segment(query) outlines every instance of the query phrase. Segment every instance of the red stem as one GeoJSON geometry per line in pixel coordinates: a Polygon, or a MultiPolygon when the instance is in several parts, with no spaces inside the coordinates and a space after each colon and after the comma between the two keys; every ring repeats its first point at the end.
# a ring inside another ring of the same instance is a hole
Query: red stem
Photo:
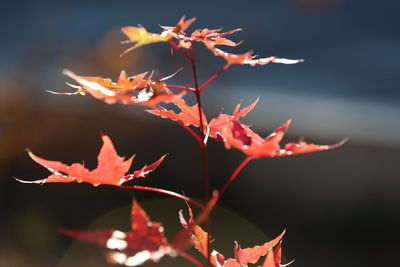
{"type": "MultiPolygon", "coordinates": [[[[192,59],[191,63],[195,86],[196,91],[195,94],[198,105],[198,109],[200,129],[200,137],[203,141],[205,137],[204,128],[205,124],[203,120],[202,111],[202,105],[199,88],[198,82],[198,78],[197,74],[196,65],[194,58],[194,54],[193,54],[192,55],[192,59]]],[[[206,146],[204,143],[200,146],[201,148],[202,159],[203,165],[204,189],[204,194],[205,202],[207,202],[210,198],[209,182],[208,165],[208,160],[206,146]]]]}
{"type": "MultiPolygon", "coordinates": [[[[205,139],[204,128],[205,125],[203,120],[202,111],[202,106],[199,87],[197,72],[195,59],[193,47],[191,50],[192,54],[190,63],[191,63],[194,80],[195,88],[195,94],[198,106],[199,121],[200,127],[200,136],[203,141],[205,139]]],[[[203,167],[204,192],[204,200],[206,204],[210,198],[210,194],[209,169],[208,164],[207,147],[204,141],[201,146],[200,145],[203,167]]],[[[206,221],[207,239],[207,266],[210,267],[210,256],[211,258],[210,246],[211,238],[210,240],[211,228],[211,219],[208,217],[206,221]]]]}
{"type": "Polygon", "coordinates": [[[205,87],[215,79],[223,72],[228,69],[231,65],[228,63],[225,65],[218,71],[205,82],[202,84],[198,90],[200,91],[198,92],[202,92],[205,87]]]}
{"type": "Polygon", "coordinates": [[[251,159],[254,159],[251,157],[246,157],[239,165],[232,174],[222,188],[219,193],[217,197],[216,202],[220,201],[219,200],[230,185],[236,178],[243,168],[249,163],[251,159]]]}
{"type": "Polygon", "coordinates": [[[202,267],[203,265],[195,258],[189,254],[182,252],[180,254],[181,258],[182,257],[194,264],[194,265],[198,267],[202,267]]]}
{"type": "Polygon", "coordinates": [[[191,56],[190,56],[181,49],[182,48],[178,46],[174,41],[170,40],[169,42],[172,47],[176,50],[180,52],[189,62],[192,62],[193,60],[191,56]]]}
{"type": "Polygon", "coordinates": [[[196,91],[195,89],[188,87],[184,86],[172,85],[167,85],[168,88],[172,88],[177,89],[189,91],[193,93],[197,92],[196,91]]]}
{"type": "Polygon", "coordinates": [[[187,131],[198,141],[200,146],[203,146],[204,144],[203,140],[189,127],[185,125],[182,121],[178,120],[177,122],[187,131]]]}
{"type": "Polygon", "coordinates": [[[131,186],[126,186],[122,185],[120,186],[121,188],[130,189],[141,190],[155,192],[167,195],[172,196],[177,198],[191,203],[197,206],[202,209],[204,209],[204,205],[201,203],[191,198],[172,191],[164,189],[156,188],[152,187],[135,185],[131,186]]]}

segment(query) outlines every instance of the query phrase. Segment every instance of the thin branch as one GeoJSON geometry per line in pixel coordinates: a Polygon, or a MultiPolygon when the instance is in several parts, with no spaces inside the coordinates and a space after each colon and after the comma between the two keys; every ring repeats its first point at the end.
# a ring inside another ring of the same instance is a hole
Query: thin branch
{"type": "Polygon", "coordinates": [[[203,265],[195,258],[191,255],[183,252],[181,252],[180,255],[182,257],[194,264],[194,265],[198,267],[202,267],[203,265]]]}
{"type": "MultiPolygon", "coordinates": [[[[201,96],[200,98],[201,91],[199,90],[199,86],[197,73],[195,57],[193,47],[191,50],[192,54],[191,56],[192,60],[191,63],[194,80],[195,88],[196,90],[195,94],[198,106],[199,122],[200,126],[201,140],[205,140],[204,126],[206,126],[204,120],[203,122],[201,96]]],[[[210,197],[210,192],[209,169],[208,162],[207,147],[204,142],[200,145],[203,167],[204,193],[205,204],[209,201],[210,197]]],[[[210,267],[210,259],[211,255],[210,246],[211,240],[210,236],[211,232],[211,219],[208,217],[206,221],[207,239],[207,266],[210,267]]]]}
{"type": "Polygon", "coordinates": [[[202,84],[198,90],[200,91],[198,92],[202,92],[205,87],[215,79],[223,72],[228,69],[231,65],[228,63],[225,65],[218,71],[205,82],[202,84]]]}
{"type": "Polygon", "coordinates": [[[189,127],[185,125],[182,121],[178,120],[177,122],[188,132],[198,141],[200,146],[203,146],[204,144],[203,140],[198,136],[196,132],[195,132],[189,127]]]}
{"type": "Polygon", "coordinates": [[[190,56],[179,47],[174,41],[170,40],[169,42],[172,47],[176,50],[180,52],[190,63],[193,62],[193,58],[190,56]]]}
{"type": "Polygon", "coordinates": [[[187,87],[186,86],[172,85],[167,85],[168,88],[178,89],[193,92],[191,93],[195,93],[197,91],[193,88],[187,87]]]}
{"type": "MultiPolygon", "coordinates": [[[[191,63],[195,86],[196,91],[195,94],[198,105],[198,109],[200,129],[200,136],[201,140],[205,139],[204,127],[206,126],[203,120],[202,111],[202,105],[199,88],[196,64],[195,59],[191,63]]],[[[205,202],[207,202],[210,198],[209,182],[208,159],[207,153],[206,146],[203,141],[202,141],[202,145],[200,146],[201,150],[203,166],[204,188],[204,194],[205,202]]],[[[194,59],[194,53],[192,49],[192,58],[194,59]]]]}
{"type": "Polygon", "coordinates": [[[243,168],[249,163],[251,159],[254,159],[251,157],[246,157],[238,166],[232,174],[227,181],[223,186],[218,195],[216,201],[218,202],[219,200],[230,185],[236,178],[243,168]]]}
{"type": "Polygon", "coordinates": [[[130,189],[141,190],[146,191],[155,192],[171,196],[191,203],[202,209],[204,208],[204,205],[201,203],[191,198],[175,192],[169,190],[151,187],[145,186],[141,186],[137,185],[127,186],[122,185],[120,186],[121,188],[130,189]]]}

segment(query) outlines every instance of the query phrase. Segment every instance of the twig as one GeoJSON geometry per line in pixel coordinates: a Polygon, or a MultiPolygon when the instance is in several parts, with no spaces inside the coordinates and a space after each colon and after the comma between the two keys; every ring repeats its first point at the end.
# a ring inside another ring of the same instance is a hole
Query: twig
{"type": "Polygon", "coordinates": [[[141,186],[137,185],[127,186],[121,185],[120,188],[131,189],[147,191],[155,192],[167,195],[172,196],[177,198],[191,203],[202,209],[204,208],[204,205],[201,203],[191,198],[175,192],[169,190],[151,187],[145,186],[141,186]]]}
{"type": "Polygon", "coordinates": [[[227,181],[223,186],[218,195],[216,201],[218,202],[222,195],[227,189],[230,185],[236,178],[243,168],[249,163],[251,159],[254,159],[251,157],[246,157],[239,165],[232,174],[227,181]]]}
{"type": "Polygon", "coordinates": [[[200,93],[202,92],[205,87],[215,79],[223,72],[228,69],[231,65],[229,63],[225,65],[218,71],[205,82],[201,85],[199,89],[198,89],[200,93]]]}

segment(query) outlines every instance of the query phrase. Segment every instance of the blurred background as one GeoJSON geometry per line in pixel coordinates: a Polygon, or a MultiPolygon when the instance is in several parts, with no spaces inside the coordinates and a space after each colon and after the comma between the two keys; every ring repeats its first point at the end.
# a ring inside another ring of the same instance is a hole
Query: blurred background
{"type": "MultiPolygon", "coordinates": [[[[182,15],[199,18],[189,31],[199,28],[245,29],[231,37],[236,41],[244,40],[241,46],[228,51],[239,53],[254,50],[256,55],[306,59],[304,63],[295,65],[274,64],[256,67],[234,66],[222,75],[203,92],[205,110],[209,118],[215,117],[222,109],[230,114],[237,103],[249,104],[260,96],[260,103],[243,121],[264,137],[290,117],[294,120],[285,141],[295,141],[301,137],[310,142],[330,144],[350,136],[350,141],[337,150],[286,158],[262,159],[250,163],[226,193],[219,209],[214,212],[215,226],[213,233],[216,249],[232,257],[233,241],[237,240],[243,247],[261,244],[287,228],[283,250],[286,261],[296,259],[292,266],[387,266],[397,261],[400,214],[400,172],[399,168],[400,136],[400,74],[400,56],[400,1],[346,0],[193,1],[151,1],[27,0],[2,3],[1,14],[2,35],[0,48],[0,266],[95,266],[105,266],[102,250],[85,244],[78,248],[76,243],[58,232],[59,228],[85,229],[98,225],[128,230],[130,204],[133,196],[149,209],[149,215],[156,221],[165,221],[169,215],[174,226],[165,229],[178,229],[177,212],[184,204],[170,205],[167,199],[153,193],[131,192],[107,186],[96,188],[86,184],[70,184],[24,185],[16,182],[12,177],[29,180],[45,178],[49,172],[28,158],[26,148],[45,158],[70,163],[84,161],[87,167],[94,168],[101,143],[100,133],[106,133],[112,138],[119,154],[126,156],[137,154],[133,168],[137,169],[169,152],[167,159],[151,177],[137,184],[162,187],[196,197],[202,198],[200,155],[196,143],[179,125],[144,112],[144,107],[107,105],[89,97],[51,95],[44,90],[64,92],[70,90],[61,71],[66,68],[78,74],[116,78],[123,68],[130,75],[154,69],[159,76],[167,76],[183,66],[183,70],[170,83],[191,84],[190,68],[179,53],[172,53],[167,44],[155,44],[140,48],[120,59],[119,54],[127,48],[118,43],[126,38],[119,31],[119,27],[142,24],[151,32],[160,32],[159,25],[175,25],[182,15]]],[[[210,172],[213,188],[220,188],[244,156],[239,151],[226,151],[222,144],[211,141],[209,146],[210,172]]],[[[204,81],[224,64],[223,59],[215,58],[204,47],[196,46],[200,80],[204,81]]]]}

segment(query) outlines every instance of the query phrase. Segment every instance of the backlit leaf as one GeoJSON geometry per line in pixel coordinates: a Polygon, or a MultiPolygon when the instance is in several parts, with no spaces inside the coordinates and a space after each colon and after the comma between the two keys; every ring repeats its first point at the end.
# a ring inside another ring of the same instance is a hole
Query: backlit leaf
{"type": "Polygon", "coordinates": [[[121,54],[125,54],[141,46],[153,43],[162,42],[167,42],[174,37],[178,38],[180,35],[184,34],[184,30],[185,30],[197,19],[193,18],[185,21],[185,17],[182,17],[178,23],[174,26],[160,26],[165,30],[160,34],[154,33],[150,33],[143,27],[138,27],[130,26],[122,27],[121,30],[129,39],[121,42],[124,44],[129,44],[133,43],[134,45],[127,49],[121,54]]]}
{"type": "MultiPolygon", "coordinates": [[[[200,127],[200,119],[199,115],[198,104],[191,106],[187,105],[184,99],[178,99],[174,101],[173,100],[173,104],[177,106],[181,111],[180,113],[176,113],[171,110],[167,110],[163,108],[160,108],[152,110],[146,110],[150,113],[164,118],[168,118],[174,121],[179,121],[186,126],[192,125],[196,127],[200,127]]],[[[207,125],[207,120],[204,113],[202,112],[203,125],[207,125]]]]}
{"type": "Polygon", "coordinates": [[[150,33],[143,27],[126,26],[126,27],[121,28],[121,30],[128,38],[128,40],[121,42],[124,44],[134,43],[134,45],[129,48],[121,54],[125,54],[141,46],[146,45],[152,43],[169,41],[172,37],[167,35],[163,36],[159,34],[154,33],[150,33]]]}
{"type": "Polygon", "coordinates": [[[108,249],[107,258],[109,263],[130,266],[137,266],[149,261],[153,262],[157,262],[164,256],[176,257],[185,255],[184,251],[192,245],[191,233],[193,228],[196,224],[204,221],[209,215],[215,204],[217,194],[214,194],[213,198],[207,203],[198,217],[186,225],[186,228],[178,232],[173,239],[171,243],[168,242],[165,236],[164,228],[161,223],[152,222],[146,213],[135,200],[133,202],[131,216],[131,231],[127,232],[111,229],[89,231],[77,230],[67,230],[63,229],[61,233],[81,241],[95,244],[108,249]]]}
{"type": "Polygon", "coordinates": [[[228,64],[234,65],[235,64],[255,66],[258,65],[265,65],[270,63],[293,64],[299,63],[304,61],[301,59],[288,59],[272,57],[262,58],[256,58],[251,54],[253,53],[249,52],[241,54],[235,54],[226,52],[212,45],[206,45],[209,50],[216,56],[224,58],[228,64]]]}
{"type": "Polygon", "coordinates": [[[150,106],[152,107],[156,106],[160,103],[167,103],[181,98],[185,93],[185,91],[181,91],[175,94],[168,90],[165,83],[161,79],[151,80],[153,73],[148,74],[147,72],[139,74],[134,76],[128,77],[124,71],[121,72],[118,82],[114,83],[110,78],[92,77],[79,76],[69,70],[65,70],[64,74],[75,80],[79,84],[78,86],[72,85],[71,86],[78,90],[74,93],[54,93],[57,94],[65,94],[69,95],[78,94],[84,95],[89,94],[95,98],[103,101],[108,104],[129,104],[150,106]]]}
{"type": "MultiPolygon", "coordinates": [[[[215,250],[212,250],[210,257],[210,262],[213,266],[220,267],[243,267],[248,265],[248,263],[256,263],[261,257],[266,255],[274,247],[281,241],[285,232],[284,230],[281,234],[274,239],[261,245],[243,249],[236,243],[235,250],[235,257],[226,259],[224,256],[215,250]]],[[[180,221],[183,227],[187,228],[189,224],[190,225],[194,225],[191,230],[192,232],[192,238],[194,246],[206,259],[207,257],[207,247],[208,233],[201,228],[193,219],[193,214],[189,206],[189,220],[187,223],[181,211],[180,216],[180,221]]]]}
{"type": "Polygon", "coordinates": [[[165,235],[163,226],[159,223],[151,221],[145,212],[136,201],[133,201],[131,216],[131,232],[123,232],[118,230],[112,229],[90,231],[72,230],[62,230],[63,233],[71,237],[84,242],[93,243],[110,250],[107,256],[109,263],[118,264],[129,266],[137,266],[149,261],[158,262],[164,255],[176,256],[174,251],[170,247],[165,235]]]}
{"type": "Polygon", "coordinates": [[[213,29],[211,30],[206,28],[199,30],[195,30],[188,39],[191,41],[196,41],[205,43],[207,47],[208,46],[222,45],[231,46],[236,46],[240,43],[236,43],[224,37],[226,36],[234,33],[238,31],[241,31],[241,29],[236,29],[226,32],[221,33],[219,29],[213,29]]]}
{"type": "Polygon", "coordinates": [[[29,181],[17,180],[24,183],[34,183],[38,184],[49,183],[56,183],[85,182],[97,186],[101,184],[105,184],[119,186],[133,179],[141,177],[146,177],[150,172],[154,171],[163,160],[165,156],[161,157],[158,161],[137,171],[132,174],[126,175],[130,168],[134,157],[132,157],[125,161],[123,157],[118,156],[109,137],[105,135],[102,135],[103,145],[98,156],[98,164],[97,168],[91,171],[87,169],[81,163],[76,163],[69,165],[56,161],[51,161],[43,159],[29,152],[29,156],[36,162],[49,170],[52,174],[44,179],[33,181],[29,181]]]}

